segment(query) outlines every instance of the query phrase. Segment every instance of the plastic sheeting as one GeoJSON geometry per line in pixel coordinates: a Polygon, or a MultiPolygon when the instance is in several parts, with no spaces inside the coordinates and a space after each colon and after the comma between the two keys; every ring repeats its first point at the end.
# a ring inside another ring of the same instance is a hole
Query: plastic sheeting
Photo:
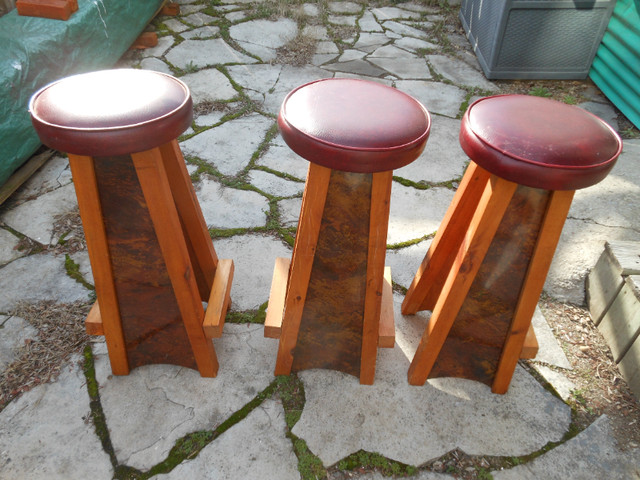
{"type": "Polygon", "coordinates": [[[16,9],[0,18],[0,186],[39,148],[40,142],[31,124],[28,108],[30,96],[41,87],[53,81],[73,74],[109,68],[115,64],[151,20],[164,0],[79,0],[79,9],[66,21],[19,16],[16,9]]]}
{"type": "Polygon", "coordinates": [[[640,0],[618,0],[611,19],[595,58],[590,73],[590,77],[601,90],[636,127],[640,129],[640,0]]]}

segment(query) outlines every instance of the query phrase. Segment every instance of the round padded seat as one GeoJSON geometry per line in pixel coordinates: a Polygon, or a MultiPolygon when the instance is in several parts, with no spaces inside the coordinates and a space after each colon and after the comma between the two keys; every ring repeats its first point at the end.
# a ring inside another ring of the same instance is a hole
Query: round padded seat
{"type": "Polygon", "coordinates": [[[329,168],[351,172],[364,173],[388,171],[404,166],[416,159],[424,149],[430,130],[430,116],[426,109],[412,97],[396,89],[371,81],[351,79],[324,79],[303,85],[290,92],[283,102],[277,121],[283,138],[292,150],[309,161],[329,168]]]}
{"type": "Polygon", "coordinates": [[[522,185],[549,190],[574,190],[590,186],[602,180],[612,168],[622,149],[622,141],[611,127],[597,117],[578,107],[539,97],[522,95],[499,95],[480,99],[470,106],[462,119],[460,137],[462,148],[473,161],[488,171],[500,177],[522,185]]]}
{"type": "Polygon", "coordinates": [[[78,155],[97,156],[112,156],[144,151],[159,146],[176,138],[190,126],[192,118],[192,101],[188,87],[181,81],[169,75],[151,71],[128,69],[115,69],[76,75],[52,83],[42,88],[32,96],[29,106],[33,125],[44,144],[57,150],[78,155]]]}

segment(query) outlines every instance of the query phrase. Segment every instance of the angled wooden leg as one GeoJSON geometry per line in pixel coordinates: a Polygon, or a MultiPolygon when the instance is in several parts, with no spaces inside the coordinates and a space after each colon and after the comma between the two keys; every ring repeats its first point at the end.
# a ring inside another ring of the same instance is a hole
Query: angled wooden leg
{"type": "Polygon", "coordinates": [[[159,147],[170,186],[171,191],[188,246],[202,301],[207,301],[213,285],[218,259],[190,178],[183,157],[176,139],[159,147]]]}
{"type": "Polygon", "coordinates": [[[117,296],[107,238],[97,184],[93,157],[68,154],[69,159],[90,259],[93,272],[96,291],[100,307],[94,306],[92,310],[94,317],[98,313],[102,319],[102,328],[104,332],[113,374],[118,375],[128,375],[129,367],[117,296]],[[99,312],[93,309],[99,307],[99,312]]]}
{"type": "Polygon", "coordinates": [[[293,350],[296,344],[315,253],[331,173],[331,169],[316,164],[310,163],[309,171],[302,204],[301,212],[289,277],[275,370],[275,375],[288,375],[291,371],[293,360],[293,350]]]}
{"type": "Polygon", "coordinates": [[[518,184],[491,175],[479,201],[456,257],[434,309],[433,313],[409,368],[408,375],[409,383],[413,385],[423,385],[426,381],[459,310],[480,267],[503,216],[518,184]]]}
{"type": "Polygon", "coordinates": [[[361,360],[360,384],[374,384],[375,370],[378,343],[382,293],[385,263],[388,223],[392,182],[392,171],[373,173],[372,182],[367,265],[361,360]]]}
{"type": "Polygon", "coordinates": [[[460,246],[460,242],[472,219],[473,214],[491,174],[473,162],[471,162],[450,205],[433,241],[406,294],[402,304],[402,313],[406,315],[414,314],[420,310],[432,310],[447,278],[447,273],[452,266],[460,246]]]}
{"type": "Polygon", "coordinates": [[[548,202],[532,257],[530,261],[512,321],[500,358],[492,386],[492,392],[501,394],[507,391],[514,371],[522,350],[536,305],[539,299],[558,242],[574,195],[574,191],[552,191],[548,202]]]}
{"type": "Polygon", "coordinates": [[[159,147],[150,150],[133,154],[132,158],[163,256],[182,318],[200,374],[205,377],[213,377],[217,375],[218,364],[212,341],[206,338],[202,325],[204,313],[198,288],[184,237],[175,233],[182,231],[177,209],[173,201],[169,201],[172,197],[171,189],[163,163],[162,155],[159,147]]]}

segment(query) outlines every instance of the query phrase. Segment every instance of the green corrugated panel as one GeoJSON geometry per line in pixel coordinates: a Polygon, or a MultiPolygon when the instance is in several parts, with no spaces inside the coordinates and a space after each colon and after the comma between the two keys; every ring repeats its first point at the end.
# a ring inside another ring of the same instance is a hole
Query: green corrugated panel
{"type": "Polygon", "coordinates": [[[618,0],[607,29],[592,65],[590,72],[591,79],[614,104],[636,127],[640,128],[640,0],[618,0]]]}

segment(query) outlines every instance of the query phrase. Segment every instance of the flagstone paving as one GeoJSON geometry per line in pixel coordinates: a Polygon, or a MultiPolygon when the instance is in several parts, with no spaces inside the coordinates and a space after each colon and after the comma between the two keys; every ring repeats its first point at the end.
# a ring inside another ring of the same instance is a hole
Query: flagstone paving
{"type": "MultiPolygon", "coordinates": [[[[455,192],[468,161],[458,142],[459,118],[473,99],[502,91],[499,85],[484,78],[465,40],[444,24],[455,19],[445,8],[412,2],[390,5],[341,2],[290,4],[286,2],[223,0],[216,5],[196,0],[178,0],[183,10],[178,17],[158,17],[152,22],[160,37],[157,46],[125,57],[119,65],[166,72],[179,77],[191,88],[195,109],[193,126],[178,139],[219,258],[233,258],[235,265],[231,308],[222,338],[213,340],[221,367],[216,379],[201,378],[197,371],[163,364],[137,368],[127,376],[112,376],[104,342],[98,337],[83,354],[68,358],[55,381],[38,385],[17,396],[0,411],[0,479],[210,478],[227,479],[359,478],[377,480],[394,473],[419,480],[466,478],[524,479],[533,478],[640,478],[640,448],[616,443],[606,415],[576,435],[572,411],[575,387],[564,374],[572,367],[539,309],[532,320],[541,347],[537,359],[519,365],[507,395],[493,395],[485,385],[462,379],[432,379],[423,387],[408,386],[405,373],[430,315],[403,316],[400,312],[401,292],[408,287],[455,192]],[[415,162],[394,172],[386,263],[393,269],[396,346],[379,352],[374,386],[362,386],[354,376],[318,369],[275,379],[273,372],[278,341],[264,338],[262,325],[275,257],[290,257],[308,164],[290,150],[276,131],[276,114],[287,93],[304,82],[333,77],[370,79],[412,94],[431,112],[432,132],[425,151],[415,162]],[[475,467],[450,474],[433,471],[452,451],[474,456],[516,458],[521,465],[491,472],[475,467]],[[316,43],[303,60],[285,61],[299,45],[316,43]]],[[[27,319],[13,313],[20,302],[89,303],[94,297],[88,254],[58,225],[62,218],[77,217],[75,194],[66,158],[56,155],[0,208],[0,369],[6,369],[39,334],[27,319]]],[[[605,240],[638,240],[640,201],[640,140],[628,140],[615,169],[601,184],[577,192],[545,286],[545,294],[562,301],[584,303],[584,278],[599,256],[605,240]]],[[[596,88],[584,106],[615,124],[615,112],[596,88]]]]}

